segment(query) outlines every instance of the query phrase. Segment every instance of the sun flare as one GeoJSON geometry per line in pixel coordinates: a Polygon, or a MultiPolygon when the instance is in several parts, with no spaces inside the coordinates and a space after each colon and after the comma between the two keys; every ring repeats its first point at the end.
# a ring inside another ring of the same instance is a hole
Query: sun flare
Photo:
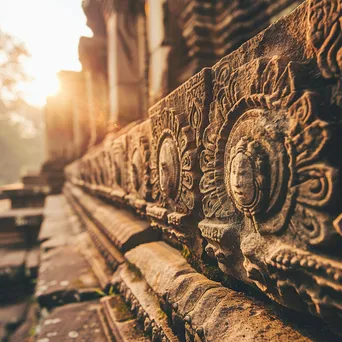
{"type": "Polygon", "coordinates": [[[21,95],[29,104],[40,107],[45,105],[47,96],[53,95],[57,93],[59,89],[59,83],[56,74],[62,70],[67,70],[80,71],[81,67],[78,58],[78,43],[80,36],[92,36],[92,32],[86,25],[86,18],[83,12],[81,4],[82,0],[34,0],[34,6],[40,10],[32,11],[32,2],[25,0],[0,0],[0,29],[21,40],[25,45],[31,56],[27,61],[23,61],[25,71],[32,81],[23,83],[18,86],[21,95]],[[61,25],[60,18],[63,18],[63,25],[61,25]]]}

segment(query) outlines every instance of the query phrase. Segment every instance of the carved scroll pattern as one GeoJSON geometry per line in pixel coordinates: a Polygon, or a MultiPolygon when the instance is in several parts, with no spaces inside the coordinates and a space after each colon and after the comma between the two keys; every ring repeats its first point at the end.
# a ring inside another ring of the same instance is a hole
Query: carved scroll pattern
{"type": "Polygon", "coordinates": [[[341,16],[342,12],[342,4],[341,0],[310,0],[309,4],[308,25],[308,39],[317,54],[317,62],[322,74],[326,78],[337,78],[341,77],[342,65],[342,20],[341,16]]]}
{"type": "Polygon", "coordinates": [[[128,156],[129,160],[128,164],[128,191],[138,199],[143,200],[149,200],[151,191],[149,174],[150,170],[150,122],[147,121],[133,128],[128,134],[128,156]]]}
{"type": "Polygon", "coordinates": [[[336,103],[340,107],[342,107],[342,16],[342,4],[341,0],[310,0],[308,8],[308,41],[316,53],[317,63],[323,77],[330,79],[334,78],[338,80],[336,84],[332,88],[332,103],[336,103]]]}
{"type": "MultiPolygon", "coordinates": [[[[332,224],[335,215],[328,215],[329,208],[333,208],[337,190],[337,169],[325,159],[324,152],[328,148],[332,131],[332,124],[322,119],[323,100],[318,93],[309,90],[302,76],[299,85],[297,74],[309,75],[307,64],[288,61],[282,57],[258,59],[232,72],[228,72],[223,64],[215,69],[216,82],[214,92],[215,100],[211,106],[208,125],[203,136],[204,150],[201,155],[200,162],[203,175],[199,186],[203,196],[203,210],[206,218],[199,224],[202,234],[208,241],[207,253],[217,258],[223,270],[245,281],[250,281],[277,300],[299,309],[303,309],[298,303],[304,300],[307,305],[305,309],[320,315],[325,303],[315,297],[324,293],[311,290],[318,284],[325,284],[338,298],[341,294],[340,269],[335,272],[335,285],[329,285],[330,278],[325,275],[316,276],[312,269],[301,270],[310,280],[308,286],[303,290],[284,266],[276,267],[284,258],[277,252],[285,248],[288,241],[316,261],[319,255],[307,252],[312,246],[333,246],[340,241],[332,224]],[[288,297],[294,291],[298,294],[297,302],[291,304],[288,297]]],[[[327,309],[334,311],[338,305],[331,300],[327,309]]],[[[322,257],[321,263],[329,264],[329,258],[322,257]]],[[[289,264],[291,257],[286,257],[285,263],[289,264]]]]}
{"type": "Polygon", "coordinates": [[[186,115],[176,112],[175,108],[164,108],[160,114],[151,118],[152,128],[152,144],[151,171],[152,197],[157,201],[158,205],[165,208],[169,208],[173,211],[182,214],[188,214],[193,210],[195,203],[195,197],[194,190],[196,187],[196,174],[192,171],[196,161],[196,153],[194,139],[194,131],[186,122],[186,115]]]}
{"type": "Polygon", "coordinates": [[[328,238],[329,230],[325,219],[317,219],[320,209],[328,204],[333,197],[333,185],[337,170],[320,160],[321,152],[326,146],[330,133],[328,123],[318,118],[316,108],[318,94],[308,91],[296,91],[294,82],[295,78],[295,69],[301,67],[299,63],[287,63],[281,58],[274,58],[270,60],[260,60],[248,66],[246,72],[258,74],[258,79],[250,85],[249,93],[240,97],[240,89],[235,88],[237,80],[245,71],[234,72],[229,79],[226,86],[219,91],[218,98],[212,105],[209,127],[205,130],[204,141],[205,150],[201,157],[201,167],[204,173],[200,186],[201,190],[204,195],[203,208],[206,217],[228,220],[230,216],[237,216],[236,209],[251,222],[255,230],[263,234],[274,233],[283,229],[291,221],[292,225],[308,244],[321,244],[328,238]]]}

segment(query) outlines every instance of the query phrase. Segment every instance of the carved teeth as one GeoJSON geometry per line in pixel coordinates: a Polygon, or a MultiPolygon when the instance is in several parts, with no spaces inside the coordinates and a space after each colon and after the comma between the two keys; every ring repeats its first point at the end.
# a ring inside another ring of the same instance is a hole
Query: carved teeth
{"type": "Polygon", "coordinates": [[[333,276],[334,272],[335,271],[331,268],[329,268],[327,269],[327,273],[329,276],[333,276]]]}
{"type": "Polygon", "coordinates": [[[302,267],[306,267],[308,262],[307,261],[306,259],[302,259],[301,261],[300,259],[300,264],[302,267]]]}
{"type": "Polygon", "coordinates": [[[308,267],[311,268],[315,266],[316,262],[312,260],[309,260],[308,263],[308,267]]]}
{"type": "Polygon", "coordinates": [[[276,261],[277,263],[281,263],[282,259],[282,255],[278,255],[280,256],[277,256],[276,261]]]}
{"type": "Polygon", "coordinates": [[[291,265],[297,265],[299,263],[299,259],[295,256],[290,260],[291,265]]]}
{"type": "Polygon", "coordinates": [[[287,255],[285,255],[283,259],[283,264],[286,266],[288,266],[290,262],[289,256],[287,255]]]}
{"type": "Polygon", "coordinates": [[[342,274],[340,273],[335,273],[334,276],[334,280],[340,282],[342,281],[342,274]]]}

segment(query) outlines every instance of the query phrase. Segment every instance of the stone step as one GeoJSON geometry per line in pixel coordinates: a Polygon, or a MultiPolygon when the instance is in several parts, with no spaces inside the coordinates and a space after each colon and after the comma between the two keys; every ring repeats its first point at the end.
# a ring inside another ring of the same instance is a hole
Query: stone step
{"type": "Polygon", "coordinates": [[[24,321],[30,304],[29,298],[20,298],[9,304],[0,305],[0,340],[3,341],[7,340],[8,336],[24,321]]]}
{"type": "Polygon", "coordinates": [[[79,188],[67,184],[65,187],[65,191],[68,197],[73,199],[78,205],[82,207],[84,211],[89,217],[102,231],[114,245],[124,252],[142,243],[144,243],[157,240],[159,236],[157,232],[151,228],[148,222],[137,217],[127,210],[116,208],[102,201],[87,194],[79,188]]]}
{"type": "Polygon", "coordinates": [[[124,262],[124,258],[122,254],[111,242],[108,238],[95,224],[89,217],[86,213],[84,209],[74,198],[70,196],[69,200],[74,210],[77,214],[84,227],[87,231],[89,235],[97,249],[101,254],[104,258],[107,265],[114,271],[118,266],[124,262]]]}
{"type": "Polygon", "coordinates": [[[101,286],[89,265],[82,255],[80,249],[80,245],[76,243],[65,246],[60,246],[50,250],[42,254],[36,291],[35,295],[38,301],[41,306],[49,308],[67,303],[76,302],[96,297],[101,293],[101,286]]]}
{"type": "Polygon", "coordinates": [[[6,211],[0,212],[0,247],[19,246],[24,247],[29,247],[35,244],[36,242],[43,219],[43,208],[22,208],[20,209],[13,209],[6,211]]]}
{"type": "Polygon", "coordinates": [[[101,342],[114,341],[107,333],[102,324],[100,311],[101,307],[99,300],[82,303],[77,303],[65,305],[55,309],[41,322],[41,329],[36,339],[37,342],[50,342],[73,341],[101,342]]]}

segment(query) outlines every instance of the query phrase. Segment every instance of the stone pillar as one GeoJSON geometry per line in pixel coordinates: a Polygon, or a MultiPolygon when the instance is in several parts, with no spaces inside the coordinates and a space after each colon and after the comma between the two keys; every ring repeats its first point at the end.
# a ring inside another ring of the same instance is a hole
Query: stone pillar
{"type": "Polygon", "coordinates": [[[81,37],[79,45],[79,57],[81,62],[85,80],[85,95],[89,116],[89,121],[90,137],[89,146],[92,146],[101,141],[106,134],[108,121],[108,88],[107,84],[106,49],[106,42],[105,38],[100,36],[91,38],[81,37]]]}
{"type": "Polygon", "coordinates": [[[180,14],[184,8],[184,1],[180,0],[175,1],[159,0],[146,0],[146,15],[147,19],[149,51],[150,56],[149,77],[149,101],[151,105],[168,94],[189,77],[184,68],[188,61],[188,53],[182,35],[182,31],[178,22],[180,14]]]}
{"type": "Polygon", "coordinates": [[[147,116],[146,81],[146,44],[144,8],[140,1],[103,1],[103,7],[107,30],[108,60],[109,93],[110,113],[111,120],[117,125],[124,126],[133,121],[141,119],[147,116]]]}
{"type": "Polygon", "coordinates": [[[81,37],[79,44],[79,57],[85,77],[85,95],[87,102],[89,117],[90,137],[89,146],[93,146],[103,139],[107,131],[108,120],[109,116],[108,99],[107,53],[106,34],[106,27],[101,7],[101,1],[97,0],[86,0],[82,2],[82,6],[87,19],[87,24],[93,32],[94,38],[81,37]]]}
{"type": "Polygon", "coordinates": [[[51,161],[59,159],[60,160],[62,159],[66,161],[71,159],[71,146],[73,139],[73,122],[70,107],[67,105],[68,101],[61,92],[55,96],[48,97],[45,111],[46,133],[46,138],[47,158],[51,161]]]}

